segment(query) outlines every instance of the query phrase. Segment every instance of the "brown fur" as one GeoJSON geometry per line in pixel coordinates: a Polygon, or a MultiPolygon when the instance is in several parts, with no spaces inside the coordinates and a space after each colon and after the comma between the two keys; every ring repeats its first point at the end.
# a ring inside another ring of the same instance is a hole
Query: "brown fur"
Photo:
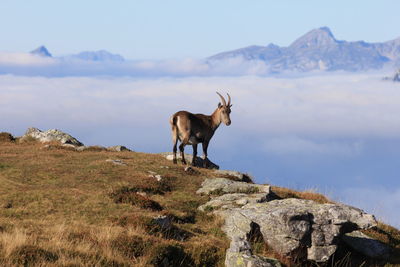
{"type": "Polygon", "coordinates": [[[227,105],[222,96],[220,96],[223,101],[223,106],[219,102],[217,109],[210,115],[198,114],[194,114],[187,111],[180,111],[171,116],[170,121],[172,132],[174,163],[177,163],[176,156],[178,139],[181,143],[179,147],[183,164],[187,164],[184,155],[184,147],[190,143],[193,147],[193,156],[192,165],[195,165],[195,161],[197,154],[197,144],[202,143],[205,165],[207,161],[207,151],[208,145],[217,128],[223,121],[226,125],[230,125],[231,121],[229,116],[231,111],[230,108],[230,100],[227,105]]]}

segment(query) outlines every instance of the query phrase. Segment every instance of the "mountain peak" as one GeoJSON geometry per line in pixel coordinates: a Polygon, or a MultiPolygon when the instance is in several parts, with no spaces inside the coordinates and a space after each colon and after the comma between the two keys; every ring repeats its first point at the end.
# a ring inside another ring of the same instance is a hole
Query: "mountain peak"
{"type": "Polygon", "coordinates": [[[331,31],[328,27],[322,27],[320,28],[314,29],[310,31],[293,42],[289,47],[298,48],[318,47],[325,46],[334,44],[337,42],[331,31]]]}
{"type": "Polygon", "coordinates": [[[35,49],[30,52],[31,54],[38,55],[44,57],[52,57],[52,56],[45,46],[42,45],[35,49]]]}
{"type": "Polygon", "coordinates": [[[117,54],[113,54],[105,50],[100,50],[98,51],[84,51],[78,54],[72,56],[72,57],[88,61],[107,61],[122,62],[125,60],[121,55],[117,54]]]}

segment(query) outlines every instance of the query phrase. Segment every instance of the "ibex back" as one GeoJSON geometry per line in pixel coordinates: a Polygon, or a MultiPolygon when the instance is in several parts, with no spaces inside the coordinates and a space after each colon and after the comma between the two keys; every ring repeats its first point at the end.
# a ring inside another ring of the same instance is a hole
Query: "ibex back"
{"type": "Polygon", "coordinates": [[[184,147],[189,144],[193,146],[193,156],[192,165],[196,166],[197,147],[198,143],[202,143],[204,162],[205,168],[208,161],[207,156],[207,149],[210,141],[216,130],[223,121],[228,127],[231,123],[230,117],[231,109],[231,99],[228,93],[228,104],[225,100],[222,95],[217,92],[221,99],[222,103],[218,103],[217,109],[209,116],[202,114],[195,114],[185,111],[180,111],[176,113],[170,118],[170,122],[172,130],[173,150],[173,162],[177,163],[176,153],[177,151],[177,145],[178,139],[181,143],[179,147],[183,164],[187,164],[184,155],[184,147]]]}

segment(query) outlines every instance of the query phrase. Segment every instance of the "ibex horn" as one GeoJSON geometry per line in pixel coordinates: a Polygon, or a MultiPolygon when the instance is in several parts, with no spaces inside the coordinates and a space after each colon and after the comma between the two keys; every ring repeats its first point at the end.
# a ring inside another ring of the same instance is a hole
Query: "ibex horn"
{"type": "Polygon", "coordinates": [[[222,95],[220,93],[216,92],[220,97],[224,106],[226,106],[226,102],[222,95]]]}

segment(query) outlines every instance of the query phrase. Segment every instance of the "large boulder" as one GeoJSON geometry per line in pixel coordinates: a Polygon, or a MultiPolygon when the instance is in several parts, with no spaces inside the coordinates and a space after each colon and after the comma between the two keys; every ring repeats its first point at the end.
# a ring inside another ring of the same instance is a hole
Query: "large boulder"
{"type": "Polygon", "coordinates": [[[359,231],[355,231],[350,233],[345,234],[342,238],[343,241],[352,248],[362,254],[370,258],[381,259],[385,259],[389,258],[390,254],[392,253],[392,249],[386,245],[379,241],[359,231]]]}
{"type": "Polygon", "coordinates": [[[235,181],[229,179],[223,178],[207,178],[202,184],[201,188],[196,192],[199,194],[214,195],[232,193],[262,193],[260,192],[270,193],[270,185],[262,185],[243,182],[235,181]]]}
{"type": "Polygon", "coordinates": [[[326,262],[337,249],[338,240],[346,233],[351,232],[357,229],[367,229],[376,225],[375,218],[371,215],[365,213],[361,210],[342,204],[320,204],[310,200],[296,199],[284,199],[260,203],[250,203],[240,208],[235,208],[221,214],[225,217],[225,224],[223,228],[232,242],[237,242],[234,240],[246,240],[249,234],[255,226],[259,228],[263,238],[266,243],[277,252],[283,255],[296,255],[296,257],[315,261],[316,262],[326,262]]]}
{"type": "Polygon", "coordinates": [[[83,143],[82,143],[75,138],[68,134],[56,129],[53,129],[45,131],[44,132],[36,128],[29,128],[26,132],[21,138],[21,140],[25,140],[31,138],[35,139],[43,143],[48,142],[55,142],[53,141],[59,142],[62,144],[68,144],[76,146],[83,146],[83,143]]]}

